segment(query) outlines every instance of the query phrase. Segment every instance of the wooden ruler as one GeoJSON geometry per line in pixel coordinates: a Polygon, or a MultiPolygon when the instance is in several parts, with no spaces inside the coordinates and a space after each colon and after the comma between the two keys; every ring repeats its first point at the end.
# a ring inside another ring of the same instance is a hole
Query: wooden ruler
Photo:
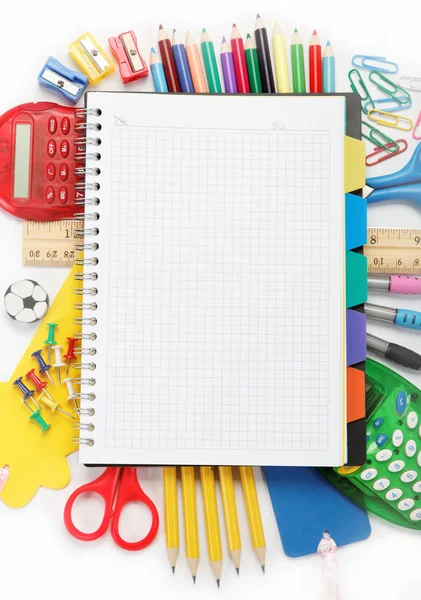
{"type": "Polygon", "coordinates": [[[368,267],[369,273],[386,274],[396,274],[421,275],[421,229],[387,228],[368,228],[368,232],[367,245],[364,246],[364,254],[368,260],[368,267]]]}
{"type": "Polygon", "coordinates": [[[29,221],[24,223],[23,232],[23,265],[28,266],[55,267],[67,267],[72,266],[76,257],[75,242],[84,238],[80,232],[83,222],[71,220],[62,220],[64,221],[44,222],[37,222],[29,221]]]}

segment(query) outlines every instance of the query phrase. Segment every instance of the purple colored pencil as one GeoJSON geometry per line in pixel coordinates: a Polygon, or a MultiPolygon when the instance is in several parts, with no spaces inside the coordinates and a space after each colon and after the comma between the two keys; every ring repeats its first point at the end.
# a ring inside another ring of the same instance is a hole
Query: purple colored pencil
{"type": "Polygon", "coordinates": [[[222,40],[221,55],[221,60],[224,82],[225,88],[225,92],[234,94],[238,93],[237,85],[236,80],[233,56],[230,46],[225,37],[224,36],[222,40]]]}

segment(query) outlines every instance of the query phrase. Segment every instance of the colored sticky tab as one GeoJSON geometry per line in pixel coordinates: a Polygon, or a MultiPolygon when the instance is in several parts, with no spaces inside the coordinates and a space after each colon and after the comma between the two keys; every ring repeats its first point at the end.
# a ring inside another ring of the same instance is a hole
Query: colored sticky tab
{"type": "Polygon", "coordinates": [[[367,258],[360,254],[353,252],[346,252],[346,307],[350,308],[366,302],[368,294],[368,267],[367,258]]]}
{"type": "MultiPolygon", "coordinates": [[[[347,422],[350,423],[365,418],[366,414],[365,403],[365,372],[352,367],[347,367],[347,422]]],[[[357,464],[354,461],[353,464],[357,464]]]]}
{"type": "Polygon", "coordinates": [[[367,240],[367,199],[348,193],[345,198],[345,211],[346,233],[346,251],[355,249],[366,244],[367,240]]]}
{"type": "Polygon", "coordinates": [[[366,315],[357,311],[348,309],[346,313],[346,328],[347,360],[347,366],[349,366],[364,361],[366,358],[366,315]]]}
{"type": "Polygon", "coordinates": [[[285,467],[264,467],[264,472],[284,551],[290,557],[295,558],[316,553],[323,531],[328,530],[338,546],[342,546],[363,540],[369,537],[371,529],[366,511],[355,504],[341,493],[322,476],[316,469],[304,467],[297,468],[285,467]]]}
{"type": "Polygon", "coordinates": [[[347,193],[362,189],[365,185],[366,174],[365,155],[365,143],[360,140],[345,136],[344,145],[344,192],[347,193]]]}

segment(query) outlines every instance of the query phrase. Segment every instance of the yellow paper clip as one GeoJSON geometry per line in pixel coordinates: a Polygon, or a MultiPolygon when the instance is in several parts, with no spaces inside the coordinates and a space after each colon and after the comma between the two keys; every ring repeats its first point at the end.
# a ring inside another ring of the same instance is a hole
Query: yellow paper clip
{"type": "Polygon", "coordinates": [[[91,84],[96,85],[103,79],[109,75],[115,70],[114,65],[91,34],[88,32],[85,33],[69,45],[69,54],[78,65],[83,72],[87,75],[91,84]]]}
{"type": "Polygon", "coordinates": [[[378,124],[387,127],[389,127],[403,131],[410,132],[413,128],[414,124],[412,120],[406,117],[385,111],[377,109],[370,109],[367,114],[368,118],[378,124]]]}

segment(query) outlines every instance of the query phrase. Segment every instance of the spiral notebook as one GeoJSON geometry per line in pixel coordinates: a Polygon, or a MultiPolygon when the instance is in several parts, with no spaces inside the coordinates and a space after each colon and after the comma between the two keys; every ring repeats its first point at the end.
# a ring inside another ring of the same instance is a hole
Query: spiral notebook
{"type": "Polygon", "coordinates": [[[95,415],[82,417],[81,463],[94,464],[342,465],[346,459],[346,429],[344,147],[346,100],[345,96],[193,95],[91,92],[86,95],[88,142],[102,145],[88,151],[86,225],[87,233],[84,276],[97,289],[95,314],[87,304],[83,317],[83,350],[89,352],[95,346],[95,371],[82,379],[82,413],[95,415]]]}

